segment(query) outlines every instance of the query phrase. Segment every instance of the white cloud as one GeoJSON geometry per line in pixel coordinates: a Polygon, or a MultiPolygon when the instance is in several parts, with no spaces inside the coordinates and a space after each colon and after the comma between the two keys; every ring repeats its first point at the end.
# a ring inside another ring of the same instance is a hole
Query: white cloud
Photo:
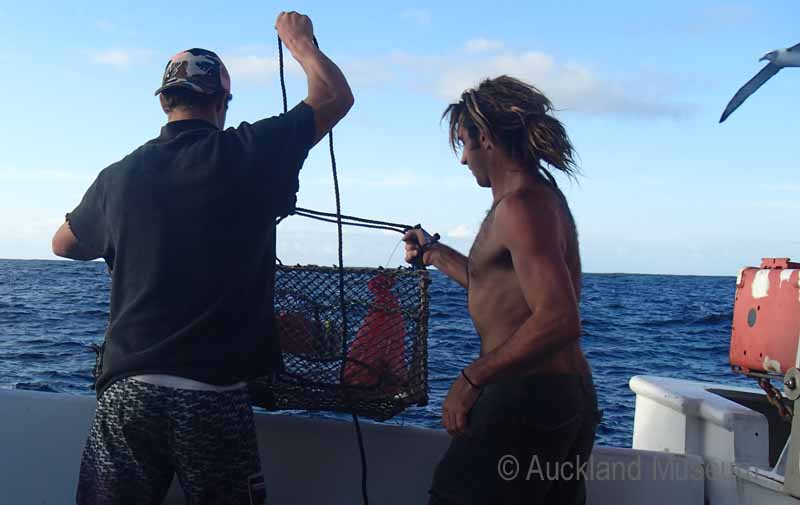
{"type": "Polygon", "coordinates": [[[388,84],[395,80],[395,74],[389,67],[385,65],[385,59],[376,59],[362,59],[346,60],[341,63],[341,67],[343,72],[347,77],[349,83],[353,86],[378,86],[388,84]]]}
{"type": "MultiPolygon", "coordinates": [[[[237,82],[242,81],[262,84],[272,82],[279,74],[279,63],[277,54],[269,56],[262,56],[251,54],[250,55],[227,57],[222,57],[231,75],[232,81],[237,82]]],[[[302,69],[286,50],[284,53],[284,63],[285,73],[289,75],[302,75],[302,69]]]]}
{"type": "MultiPolygon", "coordinates": [[[[486,78],[506,74],[528,80],[540,86],[543,78],[553,75],[554,63],[553,59],[545,53],[537,52],[529,52],[518,55],[507,53],[486,59],[480,60],[474,60],[468,65],[451,65],[444,67],[436,78],[435,87],[436,93],[443,98],[450,100],[457,98],[465,89],[476,86],[478,82],[486,78]]],[[[574,75],[580,81],[586,81],[588,76],[574,75]]],[[[573,88],[580,85],[574,80],[568,84],[573,88]]]]}
{"type": "Polygon", "coordinates": [[[460,239],[467,238],[471,237],[473,234],[469,227],[465,224],[460,224],[454,228],[450,230],[446,233],[447,237],[452,238],[460,239]]]}
{"type": "Polygon", "coordinates": [[[559,63],[549,54],[536,51],[529,51],[520,53],[508,52],[472,62],[468,66],[450,64],[441,69],[434,85],[436,93],[446,99],[455,99],[464,89],[476,86],[481,80],[507,74],[534,84],[549,97],[557,109],[589,113],[644,117],[662,117],[679,118],[687,116],[691,112],[686,106],[648,99],[602,79],[589,67],[575,63],[559,63]]]}
{"type": "Polygon", "coordinates": [[[88,51],[88,55],[91,62],[97,64],[109,65],[119,70],[129,70],[133,64],[147,61],[152,53],[150,50],[142,49],[106,49],[104,50],[92,50],[88,51]]]}
{"type": "Polygon", "coordinates": [[[501,42],[480,37],[473,39],[467,41],[464,46],[464,50],[468,53],[477,53],[494,51],[502,49],[505,45],[501,42]]]}
{"type": "Polygon", "coordinates": [[[413,20],[417,24],[421,26],[429,26],[432,20],[432,15],[430,11],[426,9],[421,9],[415,8],[413,9],[407,9],[401,13],[401,17],[413,20]]]}
{"type": "Polygon", "coordinates": [[[549,97],[557,110],[571,111],[594,115],[680,119],[690,116],[695,110],[691,105],[670,100],[670,94],[681,84],[665,85],[670,76],[646,68],[611,79],[599,69],[575,62],[557,60],[553,55],[540,51],[522,51],[502,50],[503,42],[480,38],[468,40],[459,50],[447,53],[417,54],[395,51],[382,56],[341,62],[348,78],[355,85],[403,88],[437,96],[446,100],[454,100],[466,89],[476,86],[484,79],[506,74],[532,83],[549,97]]]}
{"type": "Polygon", "coordinates": [[[346,74],[349,79],[369,85],[401,85],[424,92],[430,92],[429,80],[442,66],[447,58],[437,55],[414,54],[402,51],[392,51],[385,55],[364,59],[352,60],[343,64],[349,71],[356,70],[354,75],[346,74]]]}
{"type": "MultiPolygon", "coordinates": [[[[552,100],[556,109],[595,115],[609,115],[644,118],[685,118],[694,112],[693,106],[669,100],[669,93],[676,86],[666,87],[662,84],[668,76],[645,70],[611,80],[598,69],[580,63],[558,60],[550,54],[540,51],[520,51],[503,50],[503,42],[480,37],[469,40],[457,52],[422,54],[394,51],[382,56],[346,59],[339,61],[352,86],[389,87],[395,86],[430,94],[448,100],[456,99],[463,90],[477,85],[481,80],[505,74],[520,78],[537,86],[552,100]],[[469,66],[463,63],[469,55],[469,66]]],[[[262,56],[268,48],[264,47],[242,55],[224,57],[234,82],[273,83],[278,73],[278,63],[276,54],[262,56]]],[[[286,71],[288,76],[303,76],[302,69],[291,56],[286,55],[286,71]]],[[[113,53],[104,55],[107,63],[123,65],[128,61],[125,56],[113,53]]]]}
{"type": "Polygon", "coordinates": [[[225,60],[232,79],[258,82],[269,81],[273,79],[279,72],[279,67],[277,58],[273,57],[263,57],[252,55],[239,57],[229,58],[225,60]]]}

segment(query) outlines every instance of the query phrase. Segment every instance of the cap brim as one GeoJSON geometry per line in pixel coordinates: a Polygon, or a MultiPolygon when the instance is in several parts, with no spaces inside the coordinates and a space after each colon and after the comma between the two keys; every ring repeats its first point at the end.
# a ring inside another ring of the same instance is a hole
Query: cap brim
{"type": "Polygon", "coordinates": [[[168,89],[179,88],[184,88],[198,93],[210,95],[216,93],[213,91],[209,91],[202,88],[193,83],[186,81],[179,81],[164,85],[155,91],[154,95],[157,96],[164,91],[168,89]]]}

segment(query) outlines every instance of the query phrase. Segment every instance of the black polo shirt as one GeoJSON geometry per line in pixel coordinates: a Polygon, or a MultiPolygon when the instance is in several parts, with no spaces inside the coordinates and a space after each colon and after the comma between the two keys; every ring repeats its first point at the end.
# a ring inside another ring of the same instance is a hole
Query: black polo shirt
{"type": "Polygon", "coordinates": [[[274,331],[273,292],[275,269],[275,218],[289,214],[295,206],[299,172],[316,135],[312,108],[303,102],[285,114],[223,131],[202,120],[173,121],[162,128],[161,135],[100,172],[78,207],[68,215],[69,224],[80,245],[103,257],[112,269],[112,290],[103,371],[97,383],[98,396],[115,380],[138,374],[171,374],[217,385],[228,385],[274,371],[280,364],[280,346],[274,331]]]}

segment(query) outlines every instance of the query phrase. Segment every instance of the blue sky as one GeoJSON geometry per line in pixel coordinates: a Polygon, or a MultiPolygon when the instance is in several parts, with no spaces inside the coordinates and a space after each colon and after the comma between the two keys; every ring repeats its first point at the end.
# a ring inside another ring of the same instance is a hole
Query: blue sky
{"type": "MultiPolygon", "coordinates": [[[[771,2],[768,9],[756,2],[559,2],[439,2],[432,4],[357,2],[170,2],[0,3],[0,92],[4,98],[0,131],[0,258],[52,258],[49,247],[51,235],[99,171],[157,134],[165,119],[153,94],[167,59],[178,50],[197,46],[217,50],[231,70],[235,98],[228,119],[229,126],[280,112],[274,20],[280,10],[294,9],[311,15],[321,47],[346,71],[356,95],[356,106],[334,133],[345,213],[413,224],[441,233],[447,243],[466,252],[491,201],[490,191],[480,189],[447,145],[446,128],[438,119],[449,100],[484,77],[507,73],[535,83],[552,98],[577,148],[583,174],[577,183],[562,180],[578,224],[585,271],[734,275],[740,266],[758,263],[762,256],[793,256],[800,248],[792,227],[800,217],[800,182],[797,177],[796,124],[800,70],[784,70],[754,95],[721,126],[716,123],[729,98],[763,65],[756,60],[766,51],[800,42],[795,6],[790,2],[771,2]]],[[[279,257],[285,262],[332,264],[336,261],[336,227],[293,217],[279,227],[279,257]]],[[[401,250],[388,260],[400,236],[380,232],[350,231],[344,236],[347,265],[399,264],[401,250]]],[[[300,206],[321,210],[334,209],[332,183],[326,147],[321,144],[310,156],[301,175],[300,206]]],[[[296,66],[290,65],[288,86],[291,103],[305,97],[304,81],[296,66]]]]}

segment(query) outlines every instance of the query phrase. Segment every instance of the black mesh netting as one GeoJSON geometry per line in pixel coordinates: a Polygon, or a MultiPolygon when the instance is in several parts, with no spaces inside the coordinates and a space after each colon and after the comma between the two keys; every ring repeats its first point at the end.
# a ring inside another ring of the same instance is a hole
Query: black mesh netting
{"type": "Polygon", "coordinates": [[[412,405],[427,405],[427,383],[428,286],[430,279],[426,270],[366,268],[344,268],[346,325],[344,329],[339,287],[339,270],[334,267],[300,266],[279,266],[276,273],[275,292],[275,311],[283,358],[283,370],[274,377],[266,377],[250,382],[254,404],[271,409],[301,409],[353,413],[378,420],[386,420],[412,405]]]}

